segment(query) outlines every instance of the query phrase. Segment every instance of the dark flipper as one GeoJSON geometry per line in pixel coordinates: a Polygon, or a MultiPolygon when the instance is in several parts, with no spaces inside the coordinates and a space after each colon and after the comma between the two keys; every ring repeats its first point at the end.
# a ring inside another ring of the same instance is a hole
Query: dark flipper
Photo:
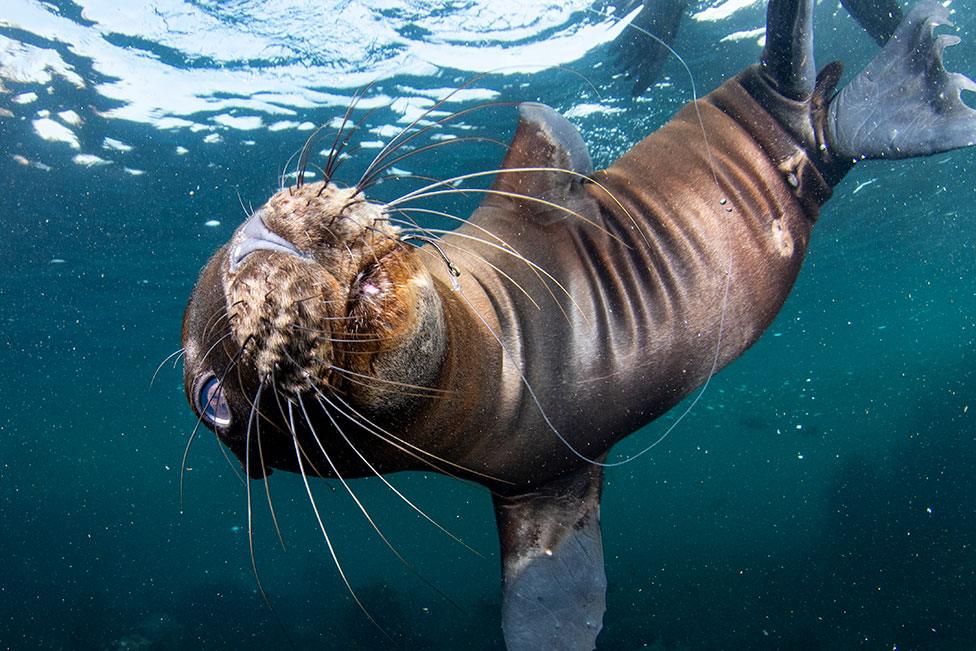
{"type": "Polygon", "coordinates": [[[963,90],[976,91],[976,83],[961,74],[947,72],[943,66],[942,53],[945,47],[959,43],[959,38],[952,35],[934,35],[934,28],[939,25],[950,25],[948,9],[933,0],[924,0],[913,8],[884,48],[875,58],[830,104],[828,122],[828,141],[835,155],[853,159],[870,158],[903,158],[936,153],[974,144],[976,140],[976,112],[962,102],[960,95],[963,90]]]}
{"type": "Polygon", "coordinates": [[[508,651],[572,651],[593,649],[601,628],[605,604],[606,582],[599,517],[602,471],[600,467],[590,466],[570,476],[543,486],[530,494],[514,497],[494,497],[494,503],[502,550],[503,584],[502,626],[508,651]]]}
{"type": "Polygon", "coordinates": [[[812,0],[771,0],[767,8],[766,42],[760,61],[761,74],[779,94],[790,100],[803,102],[808,99],[814,90],[816,71],[813,52],[812,0]]]}
{"type": "Polygon", "coordinates": [[[515,171],[499,173],[491,189],[497,193],[488,195],[482,206],[496,205],[523,218],[527,217],[544,224],[567,218],[570,214],[567,210],[582,211],[579,201],[590,201],[582,190],[585,178],[593,172],[591,158],[579,132],[568,120],[546,105],[535,103],[521,103],[519,107],[519,124],[501,168],[515,171]],[[553,171],[540,171],[540,168],[552,168],[553,171]],[[523,200],[518,196],[534,198],[523,200]]]}
{"type": "Polygon", "coordinates": [[[883,46],[892,36],[904,17],[897,0],[841,0],[841,3],[849,13],[879,45],[883,46]]]}
{"type": "MultiPolygon", "coordinates": [[[[611,46],[611,52],[618,67],[625,71],[628,76],[634,80],[633,95],[640,95],[658,80],[661,69],[671,52],[660,41],[670,46],[675,40],[682,17],[688,7],[688,0],[647,0],[640,12],[632,21],[629,28],[623,31],[611,46]],[[650,37],[648,33],[660,40],[650,37]]],[[[635,9],[640,2],[631,0],[624,2],[614,2],[618,14],[623,15],[635,9]]]]}

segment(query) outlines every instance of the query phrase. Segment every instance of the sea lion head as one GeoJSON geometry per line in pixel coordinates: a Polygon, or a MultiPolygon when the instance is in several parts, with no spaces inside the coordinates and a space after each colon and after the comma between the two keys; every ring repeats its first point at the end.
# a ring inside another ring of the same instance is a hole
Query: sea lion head
{"type": "MultiPolygon", "coordinates": [[[[315,405],[328,395],[340,395],[349,408],[371,415],[403,411],[416,396],[402,386],[428,387],[435,383],[444,353],[445,331],[443,310],[433,279],[420,259],[420,250],[405,244],[380,205],[368,201],[359,190],[322,182],[283,189],[253,213],[205,266],[191,296],[184,318],[183,339],[186,360],[183,384],[193,411],[244,461],[254,420],[262,420],[265,463],[294,469],[296,425],[285,407],[315,405]],[[279,441],[269,440],[268,430],[278,430],[279,441]]],[[[303,416],[309,428],[327,429],[328,419],[303,416]]],[[[247,472],[261,474],[265,468],[251,468],[247,472]]]]}

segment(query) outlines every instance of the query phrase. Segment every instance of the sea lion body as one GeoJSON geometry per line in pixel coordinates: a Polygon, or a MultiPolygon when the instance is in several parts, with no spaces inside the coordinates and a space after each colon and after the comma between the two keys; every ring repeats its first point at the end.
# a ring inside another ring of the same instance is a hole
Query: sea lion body
{"type": "MultiPolygon", "coordinates": [[[[582,455],[596,459],[621,437],[670,409],[714,371],[735,358],[758,338],[783,304],[799,270],[817,212],[816,202],[804,202],[772,159],[746,128],[714,105],[712,95],[687,108],[582,187],[576,209],[587,221],[567,214],[549,223],[491,200],[471,217],[473,224],[443,238],[501,267],[542,306],[542,313],[515,284],[472,256],[450,252],[458,267],[472,270],[460,278],[465,297],[484,291],[479,310],[497,324],[506,359],[487,362],[507,367],[495,376],[499,385],[484,386],[485,375],[469,378],[473,384],[451,383],[460,396],[482,393],[486,400],[473,424],[479,432],[462,438],[479,443],[467,453],[464,463],[484,462],[483,470],[521,486],[543,482],[585,464],[552,432],[555,427],[582,455]],[[563,284],[567,293],[545,294],[533,269],[506,262],[503,252],[466,240],[485,228],[507,242],[534,243],[531,259],[563,284]]],[[[734,80],[713,95],[760,108],[734,80]]],[[[499,348],[488,333],[478,354],[496,355],[499,348]]],[[[432,274],[444,273],[444,264],[427,256],[432,274]]],[[[800,146],[793,146],[798,160],[805,160],[800,146]]],[[[448,290],[444,300],[462,301],[448,290]]]]}
{"type": "Polygon", "coordinates": [[[927,1],[911,12],[868,70],[835,96],[839,66],[828,66],[817,79],[812,52],[812,0],[770,0],[766,49],[758,63],[691,105],[604,170],[595,172],[578,131],[552,110],[534,103],[520,106],[520,123],[498,176],[481,205],[461,227],[438,238],[396,218],[410,194],[381,206],[366,201],[361,187],[342,189],[327,181],[284,189],[257,210],[206,266],[189,303],[184,323],[186,396],[199,416],[241,460],[250,477],[263,477],[274,468],[339,479],[413,469],[430,469],[479,482],[493,491],[504,573],[503,627],[509,649],[592,649],[602,624],[606,588],[599,521],[602,463],[612,444],[661,415],[754,343],[782,307],[799,271],[820,208],[856,158],[924,155],[974,143],[976,116],[958,97],[976,84],[941,68],[943,41],[931,31],[948,17],[942,5],[927,1]],[[901,89],[890,103],[879,106],[871,89],[901,89]],[[420,236],[428,245],[414,249],[404,242],[420,236]]]}

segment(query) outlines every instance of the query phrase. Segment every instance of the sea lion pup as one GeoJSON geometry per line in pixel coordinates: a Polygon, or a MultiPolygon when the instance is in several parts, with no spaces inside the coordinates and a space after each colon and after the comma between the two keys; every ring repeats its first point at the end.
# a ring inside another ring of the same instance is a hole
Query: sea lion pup
{"type": "Polygon", "coordinates": [[[568,122],[543,105],[525,104],[504,167],[481,206],[461,228],[417,249],[402,243],[414,231],[397,228],[398,208],[438,187],[382,205],[368,203],[360,188],[298,182],[258,208],[206,265],[191,297],[184,320],[185,389],[193,410],[241,460],[248,475],[256,479],[277,468],[325,477],[353,477],[411,469],[434,469],[481,483],[493,491],[503,564],[503,630],[509,649],[592,649],[602,624],[606,589],[599,518],[603,458],[614,443],[663,413],[751,345],[769,324],[790,292],[821,206],[856,159],[926,155],[972,144],[976,137],[976,113],[962,103],[959,92],[976,88],[969,78],[943,70],[941,50],[959,39],[932,34],[935,26],[948,23],[948,10],[928,0],[912,9],[876,59],[837,95],[838,64],[829,65],[818,78],[812,57],[812,0],[770,0],[762,60],[675,116],[605,170],[594,172],[580,136],[568,122]]]}

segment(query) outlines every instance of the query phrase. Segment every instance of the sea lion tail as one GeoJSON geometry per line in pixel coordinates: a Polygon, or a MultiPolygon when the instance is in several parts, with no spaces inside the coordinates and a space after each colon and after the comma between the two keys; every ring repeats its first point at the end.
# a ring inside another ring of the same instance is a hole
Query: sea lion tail
{"type": "Polygon", "coordinates": [[[944,49],[961,41],[958,36],[933,33],[938,25],[951,25],[948,9],[934,0],[923,0],[910,11],[885,46],[866,68],[830,101],[826,122],[827,142],[834,157],[853,161],[869,158],[904,158],[933,154],[976,144],[976,111],[965,104],[960,97],[963,90],[976,91],[976,83],[964,75],[945,71],[942,58],[944,49]]]}

